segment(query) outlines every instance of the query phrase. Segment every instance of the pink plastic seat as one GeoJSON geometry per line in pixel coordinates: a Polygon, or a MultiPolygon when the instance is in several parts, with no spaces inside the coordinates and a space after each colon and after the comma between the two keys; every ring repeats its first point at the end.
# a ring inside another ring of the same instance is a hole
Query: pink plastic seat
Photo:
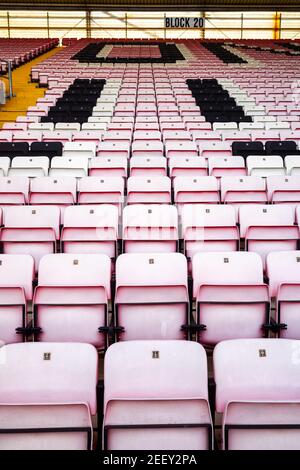
{"type": "Polygon", "coordinates": [[[176,204],[180,209],[184,204],[191,203],[203,203],[201,204],[213,203],[215,204],[219,202],[219,195],[218,182],[216,178],[212,176],[200,176],[194,177],[178,176],[173,179],[174,199],[176,204]]]}
{"type": "Polygon", "coordinates": [[[263,325],[269,322],[269,298],[268,287],[263,282],[263,268],[261,259],[256,253],[234,252],[204,252],[195,254],[192,260],[193,290],[193,296],[196,300],[196,322],[201,328],[198,334],[198,340],[202,343],[212,346],[223,340],[238,338],[260,337],[264,335],[263,325]]]}
{"type": "Polygon", "coordinates": [[[108,350],[105,357],[104,372],[105,378],[103,446],[104,450],[143,450],[147,449],[168,450],[172,449],[207,450],[213,448],[212,429],[212,421],[208,401],[207,360],[205,351],[199,344],[185,341],[166,341],[133,341],[114,344],[108,350]]]}
{"type": "Polygon", "coordinates": [[[38,142],[42,140],[42,131],[14,131],[13,134],[12,141],[15,142],[27,142],[30,144],[33,142],[38,142]]]}
{"type": "Polygon", "coordinates": [[[10,255],[0,254],[0,332],[1,340],[5,343],[14,343],[22,341],[25,337],[25,329],[27,322],[27,303],[32,300],[33,291],[32,286],[34,275],[34,261],[32,257],[28,255],[10,255]],[[16,329],[23,329],[23,335],[21,331],[16,329]]]}
{"type": "Polygon", "coordinates": [[[272,252],[267,255],[267,274],[269,279],[270,295],[276,300],[276,321],[281,327],[279,330],[279,336],[283,338],[300,339],[300,318],[299,314],[300,294],[300,251],[285,251],[281,252],[272,252]]]}
{"type": "Polygon", "coordinates": [[[182,141],[182,143],[191,141],[191,138],[190,133],[185,130],[165,130],[162,134],[164,143],[166,144],[170,142],[176,142],[177,144],[182,141]]]}
{"type": "Polygon", "coordinates": [[[117,157],[120,158],[124,158],[128,159],[130,155],[130,142],[128,141],[121,141],[107,140],[99,143],[96,153],[97,157],[113,158],[117,157]]]}
{"type": "Polygon", "coordinates": [[[18,176],[6,177],[1,177],[0,192],[0,206],[4,207],[10,205],[23,205],[28,203],[29,183],[29,178],[22,176],[18,176]]]}
{"type": "Polygon", "coordinates": [[[192,260],[195,253],[205,251],[236,251],[239,246],[239,232],[236,223],[236,217],[234,208],[230,206],[210,204],[209,205],[201,204],[185,204],[182,209],[181,216],[182,237],[184,242],[184,252],[189,260],[192,260]]]}
{"type": "Polygon", "coordinates": [[[158,176],[149,177],[145,176],[133,176],[128,178],[127,183],[127,204],[167,204],[171,203],[171,181],[169,177],[163,176],[162,177],[158,176]]]}
{"type": "Polygon", "coordinates": [[[43,134],[42,141],[53,142],[62,142],[63,144],[72,140],[72,131],[44,131],[43,134]]]}
{"type": "Polygon", "coordinates": [[[120,157],[114,156],[113,158],[109,157],[98,157],[90,159],[89,166],[89,176],[99,176],[116,177],[120,177],[127,178],[127,157],[120,157]]]}
{"type": "Polygon", "coordinates": [[[260,253],[265,267],[266,255],[272,251],[281,251],[296,250],[299,237],[299,230],[298,226],[294,225],[294,212],[292,207],[277,204],[275,205],[252,205],[241,207],[239,212],[240,230],[241,238],[245,238],[246,250],[260,253]]]}
{"type": "Polygon", "coordinates": [[[159,141],[159,143],[162,139],[161,132],[157,130],[136,130],[133,135],[133,141],[135,142],[140,140],[143,141],[148,141],[150,142],[155,141],[159,141]]]}
{"type": "Polygon", "coordinates": [[[132,153],[132,157],[164,157],[164,147],[162,142],[157,140],[158,141],[151,141],[151,144],[149,141],[145,140],[137,140],[139,141],[134,141],[133,140],[131,149],[132,153]]]}
{"type": "Polygon", "coordinates": [[[242,339],[222,342],[215,347],[213,360],[216,389],[216,411],[223,414],[222,426],[223,434],[223,449],[230,450],[300,450],[300,364],[296,354],[300,346],[299,341],[271,339],[242,339]]]}
{"type": "Polygon", "coordinates": [[[101,205],[92,205],[70,206],[66,208],[64,218],[64,224],[61,235],[61,251],[65,253],[102,253],[114,259],[117,253],[118,227],[118,210],[116,206],[103,204],[101,205]]]}
{"type": "Polygon", "coordinates": [[[187,262],[185,256],[179,253],[131,253],[119,255],[116,262],[116,284],[115,307],[115,326],[123,328],[123,332],[118,334],[118,340],[149,339],[183,339],[187,336],[181,327],[189,321],[188,309],[189,301],[187,282],[187,262]]]}
{"type": "Polygon", "coordinates": [[[78,204],[111,204],[115,205],[119,207],[123,204],[124,194],[124,178],[120,177],[101,177],[92,176],[86,177],[80,179],[78,183],[78,204]]]}
{"type": "Polygon", "coordinates": [[[77,199],[77,185],[76,178],[68,176],[60,177],[51,177],[35,178],[31,180],[29,199],[30,204],[37,205],[54,205],[60,208],[62,221],[63,221],[64,211],[67,206],[75,204],[77,199]]]}
{"type": "Polygon", "coordinates": [[[177,210],[174,206],[161,204],[157,205],[133,205],[124,207],[123,214],[123,252],[130,253],[134,253],[139,252],[143,253],[175,252],[177,251],[178,237],[178,217],[177,210]]]}
{"type": "Polygon", "coordinates": [[[34,319],[34,327],[39,330],[34,336],[40,341],[69,342],[91,343],[99,349],[104,349],[106,345],[106,334],[99,329],[107,327],[108,319],[107,305],[111,296],[110,291],[111,263],[109,257],[103,254],[55,254],[42,257],[39,268],[38,285],[35,290],[33,303],[34,319]]]}
{"type": "Polygon", "coordinates": [[[60,211],[58,207],[52,206],[16,206],[5,208],[3,215],[3,226],[1,230],[1,243],[4,254],[29,254],[34,258],[36,271],[37,271],[40,260],[45,254],[54,253],[56,250],[56,244],[60,236],[60,211]]]}
{"type": "Polygon", "coordinates": [[[173,178],[179,176],[185,176],[189,177],[196,176],[207,176],[207,164],[205,159],[201,157],[193,157],[185,156],[183,153],[181,156],[171,157],[168,162],[169,170],[170,177],[173,178]]]}
{"type": "Polygon", "coordinates": [[[294,175],[290,176],[267,176],[267,186],[268,196],[269,202],[273,203],[288,204],[292,206],[295,206],[300,203],[300,176],[294,175]]]}
{"type": "Polygon", "coordinates": [[[168,140],[165,145],[166,156],[168,159],[173,157],[190,158],[198,157],[198,150],[197,146],[195,142],[186,140],[187,141],[178,140],[180,141],[172,140],[168,140]]]}
{"type": "Polygon", "coordinates": [[[130,176],[167,176],[167,161],[165,157],[149,156],[140,156],[136,157],[136,156],[131,157],[130,162],[130,176]]]}
{"type": "Polygon", "coordinates": [[[200,156],[207,158],[214,157],[232,157],[232,151],[231,144],[227,142],[223,141],[204,141],[202,144],[201,140],[198,145],[199,149],[199,152],[200,156]]]}
{"type": "Polygon", "coordinates": [[[0,450],[91,450],[93,438],[92,416],[96,414],[97,409],[96,394],[96,389],[98,377],[98,362],[97,351],[91,346],[86,344],[38,343],[9,344],[0,348],[0,429],[1,435],[0,450]]]}
{"type": "Polygon", "coordinates": [[[235,156],[228,157],[219,156],[215,157],[209,157],[208,160],[209,175],[217,177],[230,176],[242,176],[247,174],[247,170],[245,164],[245,160],[241,157],[235,156]]]}
{"type": "Polygon", "coordinates": [[[262,204],[267,202],[266,182],[265,179],[257,176],[223,176],[220,181],[221,197],[221,201],[226,204],[234,205],[237,209],[243,205],[263,203],[262,204]]]}

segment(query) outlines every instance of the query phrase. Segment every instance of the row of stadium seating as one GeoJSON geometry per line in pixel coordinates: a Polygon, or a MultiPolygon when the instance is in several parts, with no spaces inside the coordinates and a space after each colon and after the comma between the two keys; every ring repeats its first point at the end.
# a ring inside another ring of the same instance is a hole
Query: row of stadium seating
{"type": "Polygon", "coordinates": [[[8,67],[6,60],[10,62],[13,69],[37,57],[54,48],[58,45],[59,41],[58,39],[6,39],[0,38],[0,69],[1,73],[7,73],[8,67]]]}
{"type": "MultiPolygon", "coordinates": [[[[110,450],[171,450],[206,450],[214,448],[214,405],[209,403],[209,395],[206,352],[200,344],[183,341],[161,341],[153,340],[124,342],[112,345],[106,353],[104,365],[104,396],[99,393],[97,352],[91,345],[74,343],[34,343],[6,345],[0,348],[0,391],[2,426],[1,448],[8,449],[36,448],[80,450],[91,449],[96,438],[93,432],[93,423],[98,412],[98,447],[110,450]]],[[[213,395],[217,412],[223,415],[222,428],[224,449],[298,449],[299,435],[299,404],[297,399],[299,386],[299,341],[263,339],[244,339],[222,342],[215,349],[213,359],[216,391],[213,395]]]]}

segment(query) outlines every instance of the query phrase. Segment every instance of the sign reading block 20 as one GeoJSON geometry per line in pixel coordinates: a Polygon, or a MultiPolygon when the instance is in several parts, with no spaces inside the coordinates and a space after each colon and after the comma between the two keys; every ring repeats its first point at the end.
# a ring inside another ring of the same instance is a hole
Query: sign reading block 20
{"type": "Polygon", "coordinates": [[[204,26],[204,18],[202,17],[199,18],[195,17],[166,17],[165,20],[165,28],[177,28],[181,29],[188,28],[203,28],[204,26]]]}

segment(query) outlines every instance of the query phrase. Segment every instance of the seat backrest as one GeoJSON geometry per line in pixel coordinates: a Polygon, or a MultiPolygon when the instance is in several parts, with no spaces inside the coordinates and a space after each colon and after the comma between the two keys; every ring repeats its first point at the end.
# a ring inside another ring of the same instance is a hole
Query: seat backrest
{"type": "Polygon", "coordinates": [[[272,252],[268,254],[266,263],[267,267],[267,273],[269,280],[270,294],[272,297],[276,297],[280,285],[286,283],[293,283],[300,284],[300,251],[286,251],[284,252],[272,252]]]}
{"type": "Polygon", "coordinates": [[[40,286],[101,286],[106,289],[107,297],[110,298],[110,288],[111,266],[111,262],[109,257],[103,254],[64,254],[54,254],[46,255],[41,259],[39,267],[38,280],[40,286]]]}
{"type": "Polygon", "coordinates": [[[9,287],[22,287],[24,290],[25,296],[27,300],[31,300],[33,292],[34,266],[34,262],[33,258],[29,255],[12,255],[0,254],[0,283],[2,288],[9,287]]]}
{"type": "Polygon", "coordinates": [[[241,237],[245,237],[247,233],[248,227],[281,226],[294,226],[294,214],[292,208],[288,206],[284,205],[257,205],[253,204],[255,205],[243,206],[241,207],[239,213],[240,229],[241,237]]]}
{"type": "Polygon", "coordinates": [[[222,342],[217,345],[214,351],[214,375],[217,386],[216,391],[216,408],[218,412],[224,412],[229,402],[274,402],[299,401],[300,395],[300,363],[297,359],[300,342],[295,340],[277,339],[237,339],[222,342]]]}
{"type": "Polygon", "coordinates": [[[194,255],[192,262],[193,288],[193,294],[196,298],[200,285],[228,285],[232,284],[236,285],[263,284],[263,268],[261,259],[258,254],[250,252],[201,252],[194,255]]]}
{"type": "MultiPolygon", "coordinates": [[[[31,206],[22,206],[6,207],[3,212],[3,223],[5,228],[43,228],[52,228],[54,231],[57,239],[59,238],[60,224],[60,209],[55,206],[40,206],[42,205],[35,206],[29,205],[31,206]]],[[[20,233],[20,238],[22,241],[22,233],[20,233]]]]}
{"type": "Polygon", "coordinates": [[[96,228],[114,228],[117,236],[118,228],[118,210],[116,206],[105,204],[99,205],[80,205],[68,206],[65,211],[64,216],[64,227],[77,228],[91,227],[96,228]]]}
{"type": "Polygon", "coordinates": [[[162,449],[181,448],[184,439],[186,448],[208,449],[213,447],[211,440],[212,433],[210,412],[208,402],[207,379],[207,360],[204,348],[196,343],[184,341],[162,341],[158,340],[146,341],[120,341],[109,348],[105,357],[104,371],[105,377],[104,416],[104,447],[111,449],[129,448],[134,449],[142,449],[147,445],[152,448],[162,449]],[[122,433],[121,428],[126,425],[126,434],[122,433]],[[124,367],[120,367],[120,360],[125,361],[124,367]],[[147,432],[147,440],[145,440],[143,429],[147,432]],[[117,426],[111,427],[115,422],[117,426]],[[138,374],[139,380],[135,380],[138,374]]]}
{"type": "Polygon", "coordinates": [[[72,195],[74,202],[76,201],[77,183],[76,178],[68,176],[60,177],[52,177],[48,176],[50,177],[46,177],[36,178],[32,179],[30,188],[31,196],[35,193],[67,193],[72,195]]]}
{"type": "Polygon", "coordinates": [[[185,256],[179,253],[165,253],[153,254],[132,253],[120,255],[117,259],[116,266],[116,286],[163,286],[174,285],[187,286],[187,262],[185,256]]]}

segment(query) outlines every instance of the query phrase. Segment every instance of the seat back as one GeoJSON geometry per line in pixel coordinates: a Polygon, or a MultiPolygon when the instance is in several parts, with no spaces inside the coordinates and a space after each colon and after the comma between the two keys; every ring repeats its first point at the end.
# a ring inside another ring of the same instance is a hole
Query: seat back
{"type": "Polygon", "coordinates": [[[207,378],[207,361],[205,351],[201,346],[191,342],[165,341],[133,341],[115,344],[110,347],[105,358],[104,436],[103,449],[115,450],[124,448],[133,450],[142,449],[209,449],[213,447],[211,438],[212,434],[211,419],[208,401],[207,378]],[[125,367],[120,367],[121,357],[125,367]],[[138,373],[139,380],[135,381],[138,373]]]}

